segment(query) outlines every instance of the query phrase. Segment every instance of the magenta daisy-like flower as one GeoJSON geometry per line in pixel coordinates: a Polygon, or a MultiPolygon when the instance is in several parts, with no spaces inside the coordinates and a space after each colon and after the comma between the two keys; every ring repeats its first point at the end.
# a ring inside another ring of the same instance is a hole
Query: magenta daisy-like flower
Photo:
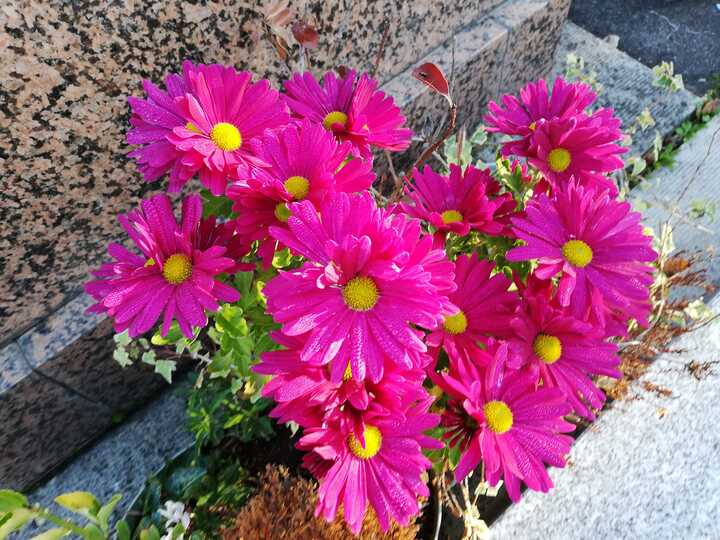
{"type": "Polygon", "coordinates": [[[332,72],[325,73],[322,87],[309,72],[297,73],[284,84],[287,92],[286,101],[294,115],[322,125],[340,140],[351,142],[356,153],[367,159],[372,159],[371,147],[396,151],[403,150],[409,146],[412,131],[404,127],[405,119],[391,97],[378,90],[378,83],[364,73],[358,77],[351,69],[344,77],[339,78],[332,72]]]}
{"type": "Polygon", "coordinates": [[[616,144],[621,136],[619,130],[599,125],[601,117],[588,119],[576,117],[565,120],[555,120],[539,123],[532,137],[532,151],[527,155],[529,163],[542,172],[554,187],[564,186],[573,177],[583,184],[609,189],[614,193],[616,189],[614,182],[603,175],[624,167],[624,161],[620,156],[629,149],[616,144]]]}
{"type": "Polygon", "coordinates": [[[158,195],[142,202],[140,209],[118,217],[120,222],[140,251],[141,256],[131,252],[120,244],[110,243],[108,251],[115,261],[103,265],[93,274],[99,279],[88,282],[84,289],[99,302],[88,311],[107,314],[114,319],[116,332],[128,330],[131,337],[136,337],[151,329],[163,313],[162,335],[166,335],[174,318],[178,323],[183,334],[189,338],[193,337],[193,328],[204,327],[207,323],[206,310],[214,311],[219,308],[218,301],[234,302],[239,299],[238,291],[214,278],[219,274],[230,270],[237,264],[233,259],[225,256],[226,246],[208,243],[208,237],[201,238],[199,233],[202,210],[201,198],[194,194],[183,200],[181,224],[176,221],[169,198],[164,195],[158,195]]]}
{"type": "Polygon", "coordinates": [[[414,185],[405,187],[405,192],[413,204],[402,203],[401,208],[410,215],[425,220],[439,231],[452,232],[462,236],[473,230],[496,236],[503,232],[508,214],[515,210],[515,203],[510,193],[499,195],[500,186],[492,177],[489,170],[480,170],[470,165],[463,170],[460,166],[451,163],[449,176],[444,176],[435,172],[427,165],[422,172],[413,170],[414,185]]]}
{"type": "Polygon", "coordinates": [[[460,255],[455,262],[454,272],[457,289],[448,295],[452,305],[451,309],[445,317],[442,325],[428,335],[425,341],[432,347],[443,347],[451,359],[468,358],[477,350],[479,342],[484,342],[488,335],[501,337],[509,334],[509,325],[518,302],[517,294],[508,290],[512,282],[500,273],[493,275],[495,264],[472,255],[460,255]]]}
{"type": "Polygon", "coordinates": [[[351,146],[348,142],[340,144],[322,126],[304,121],[296,125],[292,125],[279,132],[269,132],[263,137],[251,142],[252,150],[257,157],[267,164],[267,168],[259,168],[243,164],[238,167],[237,175],[240,180],[228,187],[228,197],[235,202],[233,209],[239,214],[236,223],[238,234],[249,243],[260,241],[258,253],[267,268],[270,264],[278,244],[269,234],[269,226],[284,226],[289,216],[287,203],[302,200],[309,200],[318,208],[324,197],[330,192],[357,192],[369,189],[375,178],[371,163],[360,159],[350,159],[351,146]]]}
{"type": "MultiPolygon", "coordinates": [[[[376,382],[381,379],[386,358],[407,370],[422,364],[419,354],[427,352],[421,332],[412,325],[433,329],[441,319],[441,311],[448,299],[433,286],[434,278],[422,262],[437,260],[424,250],[418,250],[417,245],[430,246],[432,237],[421,237],[418,227],[413,238],[403,226],[406,218],[378,208],[370,193],[349,196],[344,193],[333,193],[322,202],[320,213],[308,200],[288,205],[291,213],[286,228],[270,227],[271,234],[295,253],[309,260],[299,269],[281,273],[267,284],[264,290],[268,300],[268,310],[286,334],[295,336],[311,332],[300,356],[302,361],[334,362],[333,369],[344,372],[349,360],[353,377],[359,381],[367,377],[376,382]]],[[[433,264],[435,271],[447,271],[447,267],[433,264]]]]}
{"type": "Polygon", "coordinates": [[[635,319],[644,325],[650,309],[649,288],[653,281],[652,275],[653,269],[648,263],[654,261],[658,255],[651,249],[651,237],[644,235],[640,214],[631,210],[630,204],[612,199],[608,191],[601,192],[580,186],[573,182],[563,191],[557,192],[552,200],[542,193],[527,204],[525,216],[512,219],[514,233],[526,244],[512,249],[507,254],[508,261],[538,260],[538,266],[534,273],[541,279],[548,279],[560,273],[558,298],[562,306],[570,306],[572,314],[578,319],[586,320],[592,316],[602,322],[608,309],[623,314],[626,319],[635,319]]]}
{"type": "Polygon", "coordinates": [[[511,325],[515,335],[509,340],[510,355],[509,365],[518,368],[525,368],[538,377],[544,387],[557,387],[563,390],[575,412],[587,419],[594,420],[595,415],[588,405],[596,409],[602,408],[606,395],[592,382],[591,375],[602,375],[618,378],[623,374],[616,368],[620,363],[616,345],[604,341],[603,331],[568,314],[567,310],[554,306],[546,294],[533,294],[527,290],[522,294],[522,302],[511,325]]]}
{"type": "Polygon", "coordinates": [[[553,119],[564,120],[580,115],[596,100],[597,96],[590,86],[580,82],[570,83],[561,78],[556,78],[550,93],[545,80],[530,83],[520,90],[519,96],[503,95],[501,105],[493,101],[488,104],[489,114],[483,118],[488,125],[487,131],[522,137],[503,145],[504,155],[525,155],[529,146],[531,137],[540,121],[553,119]]]}
{"type": "Polygon", "coordinates": [[[189,173],[184,170],[180,159],[183,155],[166,139],[173,129],[186,123],[178,106],[175,102],[175,98],[185,95],[189,90],[184,77],[176,74],[168,74],[165,79],[166,92],[148,80],[144,80],[142,84],[147,96],[144,100],[133,96],[128,98],[132,113],[130,120],[131,128],[127,135],[127,143],[141,146],[128,154],[137,160],[138,168],[148,182],[158,179],[169,171],[169,191],[178,191],[185,181],[183,178],[189,173]]]}
{"type": "Polygon", "coordinates": [[[252,75],[248,72],[237,72],[233,68],[219,65],[193,65],[188,62],[183,65],[189,92],[175,101],[186,123],[173,129],[167,138],[183,156],[182,163],[188,173],[181,180],[186,181],[194,172],[199,172],[201,182],[215,195],[223,195],[229,176],[234,176],[238,165],[247,162],[263,165],[254,155],[252,140],[264,134],[265,130],[281,128],[289,122],[289,114],[277,91],[271,88],[267,79],[252,83],[252,75]]]}
{"type": "Polygon", "coordinates": [[[328,365],[300,361],[300,355],[308,335],[296,337],[287,336],[279,332],[273,332],[272,339],[285,347],[285,349],[263,353],[261,362],[252,368],[255,372],[273,377],[263,386],[262,395],[271,398],[278,404],[270,414],[282,423],[293,421],[304,427],[314,427],[320,425],[326,416],[344,405],[343,414],[357,424],[355,434],[362,434],[364,424],[361,413],[368,409],[371,403],[377,413],[384,411],[388,414],[402,409],[407,403],[428,397],[422,386],[424,375],[423,370],[402,370],[387,362],[382,380],[375,384],[369,380],[357,381],[353,378],[349,363],[343,372],[332,372],[328,365]]]}
{"type": "Polygon", "coordinates": [[[563,392],[557,388],[536,388],[535,379],[531,374],[522,371],[506,372],[507,344],[502,343],[492,348],[493,359],[485,369],[470,364],[458,364],[457,375],[441,374],[453,404],[442,423],[450,428],[455,444],[463,444],[464,451],[455,471],[456,480],[460,482],[483,461],[485,478],[490,485],[495,485],[502,477],[511,500],[516,502],[521,498],[520,485],[522,481],[532,490],[546,492],[554,485],[545,468],[546,464],[564,468],[566,455],[571,450],[572,438],[563,434],[574,430],[574,426],[562,419],[572,411],[563,392]]]}
{"type": "Polygon", "coordinates": [[[359,533],[368,503],[372,506],[383,530],[388,531],[391,518],[401,525],[408,525],[410,518],[419,513],[418,497],[429,497],[429,490],[421,477],[432,464],[422,453],[423,448],[438,448],[442,446],[436,439],[422,434],[437,425],[440,417],[426,412],[434,400],[427,398],[403,410],[401,414],[379,415],[370,410],[365,416],[365,425],[363,435],[358,437],[340,414],[319,427],[306,430],[296,447],[309,452],[304,459],[304,464],[320,482],[316,515],[322,515],[327,521],[333,521],[339,505],[343,504],[345,521],[355,534],[359,533]]]}

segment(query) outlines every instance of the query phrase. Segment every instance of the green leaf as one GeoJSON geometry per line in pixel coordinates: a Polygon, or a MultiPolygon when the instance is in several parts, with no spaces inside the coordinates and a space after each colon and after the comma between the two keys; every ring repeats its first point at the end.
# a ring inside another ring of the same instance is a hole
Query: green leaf
{"type": "Polygon", "coordinates": [[[130,357],[126,349],[122,346],[118,346],[113,353],[113,357],[118,363],[122,368],[132,365],[133,361],[130,357]]]}
{"type": "Polygon", "coordinates": [[[116,494],[104,505],[101,507],[97,513],[97,518],[99,522],[102,529],[107,531],[109,518],[116,506],[122,498],[122,494],[116,494]]]}
{"type": "Polygon", "coordinates": [[[62,528],[54,528],[46,531],[38,535],[32,537],[31,540],[57,540],[65,536],[70,533],[68,531],[62,528]]]}
{"type": "Polygon", "coordinates": [[[163,377],[168,383],[172,384],[172,375],[176,368],[176,362],[173,360],[157,360],[155,363],[155,372],[163,377]]]}
{"type": "Polygon", "coordinates": [[[203,200],[203,217],[215,216],[228,217],[232,217],[232,201],[226,197],[217,197],[211,194],[209,190],[203,189],[201,192],[201,196],[203,200]]]}
{"type": "Polygon", "coordinates": [[[177,523],[172,530],[170,536],[171,540],[176,540],[181,537],[185,531],[185,528],[182,523],[177,523]]]}
{"type": "Polygon", "coordinates": [[[12,512],[11,516],[0,528],[0,540],[5,540],[12,533],[22,528],[31,519],[37,515],[36,512],[26,508],[17,508],[12,512]]]}
{"type": "Polygon", "coordinates": [[[152,525],[150,528],[145,529],[140,532],[140,540],[160,540],[160,535],[156,526],[152,525]]]}
{"type": "Polygon", "coordinates": [[[156,365],[156,353],[153,349],[148,351],[144,352],[141,358],[142,362],[151,365],[156,365]]]}
{"type": "Polygon", "coordinates": [[[103,532],[97,525],[91,523],[85,526],[84,530],[87,536],[85,536],[86,540],[107,540],[107,536],[103,532]]]}
{"type": "Polygon", "coordinates": [[[116,526],[116,534],[117,540],[131,540],[131,533],[130,528],[128,524],[125,520],[120,520],[116,526]]]}
{"type": "Polygon", "coordinates": [[[206,477],[207,473],[206,469],[201,467],[179,467],[170,476],[165,483],[165,488],[173,499],[178,500],[184,500],[191,495],[193,489],[206,477]]]}
{"type": "Polygon", "coordinates": [[[85,515],[95,516],[100,508],[100,504],[93,494],[89,492],[79,491],[62,494],[55,498],[55,502],[59,505],[73,512],[85,515]]]}
{"type": "Polygon", "coordinates": [[[120,346],[124,347],[130,344],[132,340],[129,335],[128,331],[126,330],[121,333],[114,334],[114,341],[120,346]]]}
{"type": "Polygon", "coordinates": [[[28,499],[23,494],[12,490],[4,489],[0,491],[0,513],[9,512],[19,508],[28,507],[28,499]]]}

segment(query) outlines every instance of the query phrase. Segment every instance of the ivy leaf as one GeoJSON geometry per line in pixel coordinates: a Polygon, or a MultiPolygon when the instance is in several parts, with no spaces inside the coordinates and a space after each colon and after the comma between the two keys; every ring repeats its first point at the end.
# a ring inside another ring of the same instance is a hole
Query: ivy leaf
{"type": "Polygon", "coordinates": [[[113,353],[113,357],[118,363],[122,368],[132,365],[134,361],[130,357],[127,351],[123,346],[118,346],[113,353]]]}
{"type": "Polygon", "coordinates": [[[24,527],[26,523],[36,516],[36,512],[26,508],[17,508],[10,514],[10,518],[5,521],[0,528],[0,540],[4,540],[12,533],[24,527]]]}
{"type": "Polygon", "coordinates": [[[142,356],[142,362],[143,362],[150,365],[156,365],[156,353],[153,349],[148,351],[144,352],[142,356]]]}
{"type": "Polygon", "coordinates": [[[114,336],[114,341],[119,345],[124,347],[130,344],[132,340],[129,335],[127,330],[126,330],[121,333],[116,333],[114,336]]]}
{"type": "Polygon", "coordinates": [[[176,368],[176,362],[173,360],[156,360],[155,365],[155,373],[161,375],[170,385],[172,382],[172,375],[176,368]]]}

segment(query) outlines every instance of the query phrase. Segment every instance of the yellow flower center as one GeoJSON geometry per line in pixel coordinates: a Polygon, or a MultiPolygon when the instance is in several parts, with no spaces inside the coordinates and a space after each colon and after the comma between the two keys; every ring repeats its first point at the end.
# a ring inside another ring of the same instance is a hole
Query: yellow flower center
{"type": "Polygon", "coordinates": [[[501,401],[491,401],[486,403],[483,409],[488,426],[490,430],[497,434],[503,434],[510,430],[513,424],[513,415],[507,404],[501,401]]]}
{"type": "Polygon", "coordinates": [[[348,363],[343,376],[343,381],[347,382],[348,381],[352,380],[352,378],[353,378],[350,361],[348,363]]]}
{"type": "Polygon", "coordinates": [[[192,265],[190,259],[185,254],[177,253],[172,255],[165,261],[162,272],[167,282],[176,285],[180,284],[187,280],[192,275],[192,265]]]}
{"type": "Polygon", "coordinates": [[[563,257],[571,264],[576,267],[582,268],[590,264],[593,258],[593,252],[588,244],[581,240],[569,240],[563,245],[562,250],[563,257]]]}
{"type": "Polygon", "coordinates": [[[382,436],[380,431],[377,427],[367,424],[365,427],[363,435],[365,445],[364,449],[354,434],[350,434],[347,440],[347,443],[350,450],[355,456],[361,459],[369,459],[375,456],[380,451],[382,444],[382,436]]]}
{"type": "Polygon", "coordinates": [[[559,339],[555,336],[543,334],[538,334],[534,340],[533,345],[533,350],[536,356],[546,363],[551,364],[559,360],[562,354],[562,345],[559,339]]]}
{"type": "Polygon", "coordinates": [[[442,212],[441,217],[444,224],[449,224],[458,222],[462,222],[463,218],[462,214],[456,210],[449,210],[442,212]]]}
{"type": "Polygon", "coordinates": [[[328,130],[332,130],[335,124],[339,124],[345,127],[347,123],[348,119],[347,115],[340,111],[332,111],[326,115],[323,121],[323,126],[328,130]]]}
{"type": "Polygon", "coordinates": [[[274,212],[275,217],[280,221],[286,223],[291,215],[291,211],[287,207],[286,203],[282,202],[276,205],[274,212]]]}
{"type": "Polygon", "coordinates": [[[564,172],[569,166],[571,162],[571,155],[569,151],[563,148],[556,148],[551,150],[548,156],[548,162],[550,169],[556,172],[564,172]]]}
{"type": "Polygon", "coordinates": [[[284,186],[288,193],[296,200],[301,200],[305,198],[309,191],[309,181],[305,177],[299,176],[292,176],[284,181],[284,186]]]}
{"type": "Polygon", "coordinates": [[[233,124],[225,122],[220,122],[213,127],[210,134],[210,137],[215,145],[222,150],[230,152],[239,149],[242,143],[242,138],[240,132],[233,124]]]}
{"type": "Polygon", "coordinates": [[[186,129],[195,133],[200,134],[202,133],[200,129],[191,122],[187,122],[187,124],[185,126],[186,129]]]}
{"type": "Polygon", "coordinates": [[[527,127],[532,131],[534,131],[535,130],[537,126],[535,121],[534,121],[527,127]]]}
{"type": "Polygon", "coordinates": [[[466,331],[468,322],[466,316],[463,311],[459,311],[458,313],[445,317],[444,324],[443,323],[444,328],[447,333],[455,335],[464,333],[466,331]]]}
{"type": "Polygon", "coordinates": [[[376,284],[371,278],[363,276],[358,276],[347,282],[342,291],[344,302],[351,309],[357,311],[367,311],[373,308],[377,302],[379,297],[379,293],[376,284]]]}

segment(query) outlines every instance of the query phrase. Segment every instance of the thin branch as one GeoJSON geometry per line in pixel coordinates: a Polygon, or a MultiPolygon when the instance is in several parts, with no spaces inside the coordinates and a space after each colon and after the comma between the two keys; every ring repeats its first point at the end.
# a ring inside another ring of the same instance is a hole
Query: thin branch
{"type": "Polygon", "coordinates": [[[390,23],[386,18],[385,25],[378,52],[375,59],[372,70],[370,72],[370,77],[374,78],[380,64],[384,57],[386,45],[389,37],[390,23]]]}
{"type": "Polygon", "coordinates": [[[402,186],[402,180],[398,176],[395,170],[393,162],[390,154],[388,150],[384,150],[384,154],[387,160],[390,174],[393,180],[393,193],[401,190],[402,186]]]}

